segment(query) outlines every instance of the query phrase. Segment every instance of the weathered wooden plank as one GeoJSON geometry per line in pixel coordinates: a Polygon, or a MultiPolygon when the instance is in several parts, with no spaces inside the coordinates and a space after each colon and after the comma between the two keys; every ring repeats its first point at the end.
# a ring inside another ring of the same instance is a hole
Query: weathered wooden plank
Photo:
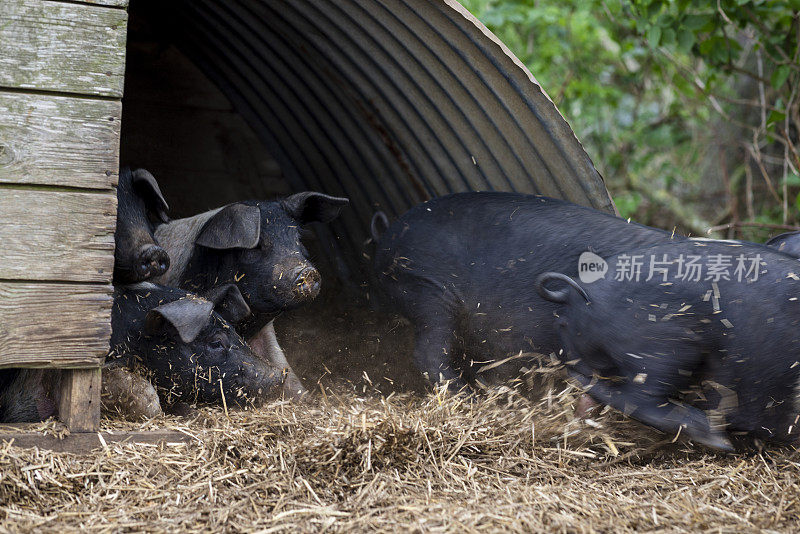
{"type": "Polygon", "coordinates": [[[92,369],[72,369],[63,371],[61,383],[61,389],[59,403],[59,418],[71,432],[95,432],[99,429],[100,415],[101,368],[97,367],[92,369]]]}
{"type": "Polygon", "coordinates": [[[80,3],[103,6],[114,7],[126,8],[129,4],[129,0],[46,0],[48,1],[57,2],[72,1],[76,1],[80,3]]]}
{"type": "Polygon", "coordinates": [[[169,446],[181,446],[191,441],[191,437],[184,433],[166,430],[160,430],[141,432],[112,433],[106,432],[80,433],[70,434],[60,438],[49,434],[14,431],[16,426],[6,425],[0,425],[0,431],[7,427],[9,432],[0,432],[0,444],[10,443],[14,446],[24,448],[36,448],[56,452],[83,453],[102,448],[117,443],[133,443],[151,447],[163,444],[169,446]]]}
{"type": "Polygon", "coordinates": [[[107,193],[85,193],[44,190],[31,190],[0,187],[0,243],[2,247],[2,256],[0,260],[0,279],[100,282],[110,283],[113,269],[114,236],[116,212],[116,198],[112,190],[107,193]]]}
{"type": "Polygon", "coordinates": [[[31,0],[3,0],[0,4],[0,86],[118,97],[123,93],[127,15],[125,10],[89,5],[31,0]]]}
{"type": "Polygon", "coordinates": [[[17,367],[90,367],[100,365],[108,352],[111,331],[110,322],[113,289],[110,285],[90,284],[68,284],[21,282],[0,282],[0,368],[17,367]]]}
{"type": "Polygon", "coordinates": [[[33,94],[0,92],[0,183],[40,184],[109,189],[115,185],[118,177],[121,103],[116,101],[33,94]]]}
{"type": "Polygon", "coordinates": [[[0,283],[0,367],[86,367],[100,364],[107,353],[110,333],[111,286],[39,284],[0,283]]]}

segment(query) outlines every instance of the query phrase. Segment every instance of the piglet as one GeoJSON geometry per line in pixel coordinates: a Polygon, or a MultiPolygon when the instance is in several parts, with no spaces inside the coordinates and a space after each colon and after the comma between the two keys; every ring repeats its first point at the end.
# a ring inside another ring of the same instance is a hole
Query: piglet
{"type": "Polygon", "coordinates": [[[281,370],[258,358],[231,324],[250,311],[235,284],[220,288],[209,300],[183,290],[145,282],[116,288],[112,319],[111,351],[106,365],[123,367],[148,378],[158,393],[162,406],[168,407],[179,402],[234,406],[261,402],[280,392],[283,380],[281,370]]]}
{"type": "Polygon", "coordinates": [[[159,246],[153,234],[154,228],[153,218],[163,223],[170,221],[167,216],[168,206],[153,175],[143,169],[132,171],[128,168],[123,168],[120,172],[117,194],[118,200],[114,276],[114,284],[128,284],[146,280],[164,273],[169,268],[170,259],[164,249],[159,246]]]}
{"type": "Polygon", "coordinates": [[[337,217],[349,200],[314,192],[302,192],[274,201],[251,200],[235,203],[188,218],[176,220],[156,227],[155,236],[168,253],[173,262],[167,272],[154,280],[159,283],[201,293],[211,291],[219,285],[236,284],[252,313],[237,325],[237,330],[264,360],[284,370],[286,377],[283,392],[290,396],[301,396],[305,391],[299,379],[292,371],[277,341],[272,320],[282,312],[308,303],[318,295],[321,285],[321,277],[308,258],[308,252],[300,241],[300,227],[313,222],[328,223],[337,217]]]}
{"type": "Polygon", "coordinates": [[[470,382],[483,381],[501,383],[512,379],[545,354],[559,350],[558,335],[552,324],[552,315],[556,307],[530,290],[538,274],[552,270],[577,276],[580,257],[612,254],[631,248],[683,238],[663,231],[633,223],[606,213],[547,197],[501,192],[467,192],[438,197],[415,206],[387,227],[387,218],[378,215],[373,220],[371,231],[376,247],[371,273],[376,301],[408,319],[415,327],[414,365],[432,382],[447,381],[452,390],[460,390],[470,382]]]}
{"type": "Polygon", "coordinates": [[[60,387],[62,374],[59,370],[49,369],[24,369],[13,368],[0,370],[0,423],[39,422],[56,415],[59,402],[60,387]]]}
{"type": "Polygon", "coordinates": [[[735,241],[685,240],[622,253],[604,258],[607,265],[606,276],[581,282],[558,272],[543,273],[534,284],[540,296],[559,305],[554,324],[564,350],[564,360],[571,374],[595,400],[611,406],[644,423],[668,433],[684,435],[701,444],[721,450],[733,450],[732,438],[745,438],[798,444],[800,433],[800,337],[797,326],[800,322],[800,270],[796,258],[760,245],[735,241]]]}

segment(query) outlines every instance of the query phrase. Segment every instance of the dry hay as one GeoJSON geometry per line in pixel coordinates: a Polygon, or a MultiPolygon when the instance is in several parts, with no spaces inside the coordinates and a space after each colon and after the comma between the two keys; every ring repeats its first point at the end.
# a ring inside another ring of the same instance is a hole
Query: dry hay
{"type": "MultiPolygon", "coordinates": [[[[35,530],[258,531],[454,531],[586,532],[593,531],[797,531],[800,526],[800,456],[795,449],[771,449],[758,454],[722,456],[700,451],[607,411],[586,423],[573,418],[577,392],[568,386],[534,404],[509,390],[495,390],[475,401],[446,394],[363,396],[351,392],[319,394],[306,404],[276,402],[258,411],[225,412],[220,409],[203,409],[190,419],[166,418],[139,425],[104,419],[104,430],[117,431],[171,428],[193,436],[190,444],[109,445],[105,450],[79,455],[2,447],[0,454],[0,529],[12,531],[35,530]]],[[[50,422],[41,429],[49,433],[59,429],[50,422]]]]}

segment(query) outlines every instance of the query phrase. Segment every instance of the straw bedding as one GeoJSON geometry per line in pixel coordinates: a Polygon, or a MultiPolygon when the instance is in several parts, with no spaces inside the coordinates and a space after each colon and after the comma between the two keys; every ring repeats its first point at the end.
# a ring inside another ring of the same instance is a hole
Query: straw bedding
{"type": "MultiPolygon", "coordinates": [[[[794,449],[768,449],[760,453],[727,456],[711,454],[644,427],[609,410],[582,422],[573,417],[579,391],[557,383],[535,403],[509,388],[494,389],[475,399],[453,396],[440,391],[424,395],[362,393],[362,387],[320,391],[306,403],[275,402],[260,409],[227,413],[221,409],[205,408],[186,419],[167,417],[140,424],[104,418],[104,431],[123,431],[171,428],[192,436],[190,443],[153,445],[114,444],[101,451],[80,455],[3,447],[0,451],[0,528],[4,530],[164,531],[315,531],[342,532],[407,530],[424,532],[535,531],[557,532],[626,531],[798,531],[800,527],[800,454],[794,449]]],[[[43,423],[42,432],[64,432],[56,423],[43,423]]]]}

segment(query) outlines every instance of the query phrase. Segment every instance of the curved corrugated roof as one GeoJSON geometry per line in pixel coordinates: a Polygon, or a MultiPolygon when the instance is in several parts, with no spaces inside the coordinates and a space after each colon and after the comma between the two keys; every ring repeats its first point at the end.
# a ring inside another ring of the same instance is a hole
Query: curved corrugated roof
{"type": "Polygon", "coordinates": [[[473,16],[454,0],[293,0],[287,1],[215,0],[185,0],[173,5],[176,41],[215,82],[263,140],[295,190],[313,189],[351,198],[353,208],[333,227],[346,251],[356,254],[367,235],[369,218],[377,207],[395,216],[429,197],[465,190],[504,190],[543,194],[610,211],[614,208],[599,174],[556,107],[521,62],[473,16]]]}

